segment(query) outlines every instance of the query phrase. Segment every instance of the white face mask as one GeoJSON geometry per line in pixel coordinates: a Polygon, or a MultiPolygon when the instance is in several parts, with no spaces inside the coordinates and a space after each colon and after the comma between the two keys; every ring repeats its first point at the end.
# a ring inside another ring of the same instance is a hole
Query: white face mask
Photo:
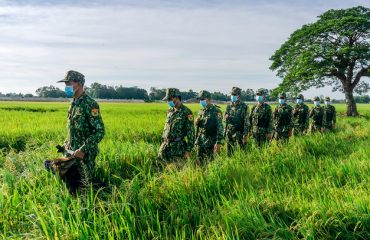
{"type": "Polygon", "coordinates": [[[325,101],[325,105],[330,105],[332,103],[329,101],[325,101]]]}

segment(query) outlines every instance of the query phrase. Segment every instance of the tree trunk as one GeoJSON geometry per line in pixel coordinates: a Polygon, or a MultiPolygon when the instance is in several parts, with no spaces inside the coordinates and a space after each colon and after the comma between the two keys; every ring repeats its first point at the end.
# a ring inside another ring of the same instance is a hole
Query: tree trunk
{"type": "Polygon", "coordinates": [[[356,103],[353,96],[353,90],[345,90],[345,96],[347,108],[346,114],[348,115],[346,116],[356,116],[358,115],[356,103]]]}

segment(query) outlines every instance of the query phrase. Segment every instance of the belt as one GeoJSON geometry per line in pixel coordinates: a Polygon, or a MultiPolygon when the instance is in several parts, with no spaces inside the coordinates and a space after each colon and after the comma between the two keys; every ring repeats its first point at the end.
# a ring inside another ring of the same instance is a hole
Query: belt
{"type": "Polygon", "coordinates": [[[168,142],[179,142],[183,141],[183,138],[181,137],[176,137],[172,138],[165,138],[164,140],[168,142]]]}

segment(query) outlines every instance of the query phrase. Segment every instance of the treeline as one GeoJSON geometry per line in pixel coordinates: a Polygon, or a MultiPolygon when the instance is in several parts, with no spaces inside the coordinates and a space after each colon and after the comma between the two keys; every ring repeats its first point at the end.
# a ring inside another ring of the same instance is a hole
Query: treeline
{"type": "MultiPolygon", "coordinates": [[[[149,93],[144,89],[136,87],[110,86],[97,83],[94,83],[89,86],[85,87],[85,91],[94,98],[101,99],[135,99],[147,101],[154,101],[161,100],[165,95],[166,88],[159,88],[151,87],[149,93]]],[[[4,94],[0,93],[0,97],[23,98],[30,98],[34,97],[45,98],[67,98],[67,97],[63,89],[53,86],[42,86],[35,91],[36,95],[31,94],[9,93],[4,94]]],[[[255,93],[253,89],[242,90],[241,97],[243,101],[254,101],[255,93]]],[[[184,101],[193,100],[197,97],[198,93],[190,89],[190,90],[181,92],[182,98],[184,101]]],[[[220,92],[211,93],[213,100],[220,101],[228,101],[230,95],[220,92]]],[[[355,96],[355,101],[358,103],[369,103],[370,99],[369,95],[363,95],[361,96],[355,96]]],[[[265,89],[267,101],[276,101],[277,99],[271,90],[265,89]]],[[[288,96],[288,99],[294,100],[294,96],[288,96]]],[[[333,102],[342,102],[337,100],[333,100],[333,102]]],[[[308,98],[307,101],[311,101],[308,98]]]]}

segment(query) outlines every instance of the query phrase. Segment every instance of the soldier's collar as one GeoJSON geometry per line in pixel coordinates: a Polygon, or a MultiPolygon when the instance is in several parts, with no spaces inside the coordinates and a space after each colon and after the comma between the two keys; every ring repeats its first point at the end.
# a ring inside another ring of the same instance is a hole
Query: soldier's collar
{"type": "Polygon", "coordinates": [[[84,91],[83,94],[76,99],[75,98],[73,102],[76,104],[80,103],[85,96],[86,95],[84,91]]]}

